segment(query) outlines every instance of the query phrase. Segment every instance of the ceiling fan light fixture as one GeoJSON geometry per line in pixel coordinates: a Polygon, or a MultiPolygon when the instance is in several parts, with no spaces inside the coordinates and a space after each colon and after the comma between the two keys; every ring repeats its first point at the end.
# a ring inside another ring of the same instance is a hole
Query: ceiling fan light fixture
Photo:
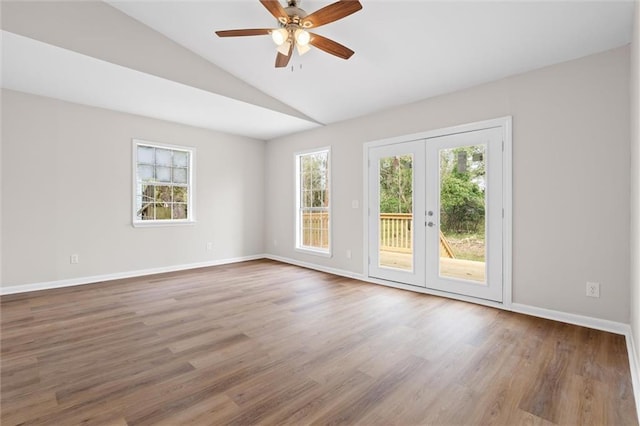
{"type": "Polygon", "coordinates": [[[288,32],[285,28],[281,28],[271,31],[271,33],[272,39],[277,46],[282,46],[287,41],[288,37],[288,32]]]}
{"type": "Polygon", "coordinates": [[[300,56],[304,55],[306,53],[311,50],[311,47],[308,45],[301,45],[296,43],[296,47],[297,51],[300,56]]]}
{"type": "Polygon", "coordinates": [[[309,44],[310,38],[310,33],[303,29],[296,29],[295,33],[295,37],[296,43],[299,46],[306,46],[309,44]]]}
{"type": "Polygon", "coordinates": [[[277,51],[283,55],[288,56],[291,43],[287,41],[278,46],[277,51]]]}

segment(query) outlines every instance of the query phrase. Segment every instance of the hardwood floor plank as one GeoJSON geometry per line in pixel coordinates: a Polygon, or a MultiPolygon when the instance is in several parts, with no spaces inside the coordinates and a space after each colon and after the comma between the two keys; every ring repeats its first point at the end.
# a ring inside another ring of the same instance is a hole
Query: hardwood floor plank
{"type": "Polygon", "coordinates": [[[562,407],[566,405],[567,391],[570,376],[569,368],[576,345],[571,341],[567,339],[567,334],[559,332],[570,329],[575,331],[575,327],[570,327],[565,324],[554,324],[554,334],[559,336],[551,342],[546,342],[540,350],[542,354],[546,354],[546,360],[534,385],[523,397],[520,408],[536,416],[554,423],[558,422],[562,407]]]}
{"type": "Polygon", "coordinates": [[[1,401],[0,405],[2,413],[2,420],[3,424],[21,424],[26,422],[33,417],[37,416],[41,413],[46,413],[51,411],[55,411],[58,405],[54,392],[34,392],[27,398],[23,398],[5,399],[1,401]]]}
{"type": "Polygon", "coordinates": [[[215,424],[220,424],[222,419],[232,418],[240,412],[240,408],[229,398],[223,394],[216,394],[211,397],[204,400],[186,409],[172,413],[167,413],[167,417],[154,423],[158,426],[194,425],[215,424]]]}
{"type": "Polygon", "coordinates": [[[373,378],[356,370],[349,372],[349,373],[337,376],[332,381],[324,383],[324,385],[316,387],[306,394],[298,397],[289,403],[282,409],[276,411],[264,418],[264,424],[289,424],[293,425],[300,424],[307,424],[311,423],[318,418],[330,412],[334,411],[335,407],[340,401],[335,395],[340,395],[342,399],[350,399],[362,392],[373,383],[373,378]]]}
{"type": "Polygon", "coordinates": [[[386,398],[410,376],[426,366],[426,361],[418,357],[411,356],[404,359],[399,360],[389,369],[388,373],[382,376],[355,399],[346,400],[334,408],[333,412],[316,420],[313,424],[352,424],[362,419],[372,410],[377,407],[386,403],[386,398]]]}
{"type": "Polygon", "coordinates": [[[261,423],[265,417],[272,413],[273,407],[286,407],[293,400],[303,397],[320,386],[317,383],[309,379],[299,379],[297,380],[290,380],[287,386],[270,392],[264,397],[247,407],[242,409],[240,413],[225,423],[232,425],[242,426],[244,425],[261,423]]]}
{"type": "Polygon", "coordinates": [[[90,425],[331,424],[393,425],[454,424],[510,425],[515,424],[548,425],[573,424],[638,425],[624,336],[589,329],[457,301],[379,286],[267,260],[258,261],[0,297],[0,420],[3,425],[90,425]]]}
{"type": "Polygon", "coordinates": [[[183,362],[171,362],[171,354],[160,356],[151,362],[147,361],[143,364],[138,364],[101,374],[88,376],[86,380],[73,382],[56,392],[56,398],[61,404],[71,400],[82,402],[93,402],[94,400],[107,399],[129,392],[139,386],[149,386],[153,384],[195,370],[191,364],[183,362]]]}

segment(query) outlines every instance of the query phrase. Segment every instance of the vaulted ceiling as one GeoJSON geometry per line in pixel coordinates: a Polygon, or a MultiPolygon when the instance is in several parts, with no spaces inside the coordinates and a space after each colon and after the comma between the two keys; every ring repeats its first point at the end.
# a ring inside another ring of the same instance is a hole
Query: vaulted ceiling
{"type": "MultiPolygon", "coordinates": [[[[121,76],[110,82],[115,88],[125,80],[149,78],[149,90],[157,92],[164,79],[166,95],[195,108],[191,113],[173,114],[171,110],[144,112],[155,103],[144,99],[144,90],[135,93],[140,105],[121,106],[117,99],[102,99],[100,106],[266,139],[371,113],[625,45],[631,38],[633,1],[436,1],[360,0],[364,8],[353,15],[314,30],[353,49],[357,53],[346,61],[314,49],[300,58],[295,52],[290,67],[274,69],[275,47],[269,36],[220,39],[213,32],[224,29],[277,27],[276,21],[257,0],[210,1],[107,1],[110,6],[134,19],[135,24],[152,29],[234,77],[247,86],[237,95],[220,87],[200,87],[196,84],[99,56],[68,43],[56,43],[53,27],[48,36],[24,29],[28,24],[17,25],[3,16],[3,48],[3,87],[90,104],[93,99],[110,95],[99,89],[85,98],[29,88],[34,82],[26,81],[21,69],[37,66],[44,58],[27,60],[16,52],[14,32],[28,38],[101,61],[105,67],[117,65],[139,73],[125,78],[126,70],[103,68],[85,58],[83,72],[99,75],[98,81],[108,81],[115,75],[121,76]],[[207,121],[207,116],[216,115],[216,111],[231,111],[248,119],[207,121]],[[200,122],[193,117],[204,111],[200,122]],[[169,88],[168,84],[186,86],[169,88]],[[13,56],[4,53],[13,49],[13,56]],[[6,66],[7,60],[16,66],[6,66]]],[[[309,13],[326,5],[332,1],[302,0],[299,5],[309,13]]],[[[69,62],[57,71],[63,75],[78,67],[77,63],[69,62]]],[[[67,54],[59,52],[53,62],[70,60],[67,54]]],[[[32,46],[32,56],[43,47],[32,46]]],[[[40,86],[63,85],[55,81],[40,86]]],[[[139,81],[130,87],[144,87],[139,81]]],[[[18,39],[25,46],[31,41],[18,39]]],[[[40,74],[35,80],[48,78],[40,74]]],[[[82,93],[92,92],[87,86],[82,93]]],[[[166,98],[161,104],[171,104],[166,98]]]]}

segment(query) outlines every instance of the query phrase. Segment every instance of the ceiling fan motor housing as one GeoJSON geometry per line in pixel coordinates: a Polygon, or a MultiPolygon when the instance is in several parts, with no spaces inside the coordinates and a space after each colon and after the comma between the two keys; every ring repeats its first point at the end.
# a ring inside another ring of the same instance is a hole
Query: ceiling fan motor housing
{"type": "Polygon", "coordinates": [[[288,16],[288,19],[283,17],[278,20],[285,25],[292,24],[300,26],[300,20],[307,16],[307,12],[300,8],[294,5],[295,6],[289,6],[284,9],[288,16]]]}

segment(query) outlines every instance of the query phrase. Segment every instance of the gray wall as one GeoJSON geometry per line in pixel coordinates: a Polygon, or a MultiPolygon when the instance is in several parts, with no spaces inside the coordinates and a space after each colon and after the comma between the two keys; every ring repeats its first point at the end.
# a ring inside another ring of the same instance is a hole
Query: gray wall
{"type": "Polygon", "coordinates": [[[350,207],[352,200],[363,200],[363,142],[509,115],[513,115],[513,225],[513,302],[627,323],[629,319],[629,149],[629,48],[623,47],[451,94],[267,142],[266,155],[266,252],[295,260],[356,273],[363,273],[362,210],[350,207]],[[300,150],[328,145],[332,146],[333,210],[333,257],[328,259],[294,251],[294,153],[300,150]],[[585,281],[601,282],[601,298],[585,297],[585,281]],[[352,250],[352,259],[347,259],[346,250],[352,250]]]}
{"type": "Polygon", "coordinates": [[[234,258],[263,253],[263,210],[264,142],[181,125],[4,90],[2,90],[2,286],[10,286],[148,269],[234,258]],[[192,226],[133,228],[131,224],[132,208],[132,138],[196,147],[196,224],[192,226]],[[68,257],[73,253],[79,254],[80,264],[71,265],[68,257]],[[206,242],[213,242],[213,251],[206,251],[206,242]]]}
{"type": "Polygon", "coordinates": [[[631,165],[631,286],[631,324],[638,360],[640,366],[640,355],[638,351],[640,343],[640,2],[636,1],[636,5],[634,17],[634,31],[631,46],[631,165]]]}

